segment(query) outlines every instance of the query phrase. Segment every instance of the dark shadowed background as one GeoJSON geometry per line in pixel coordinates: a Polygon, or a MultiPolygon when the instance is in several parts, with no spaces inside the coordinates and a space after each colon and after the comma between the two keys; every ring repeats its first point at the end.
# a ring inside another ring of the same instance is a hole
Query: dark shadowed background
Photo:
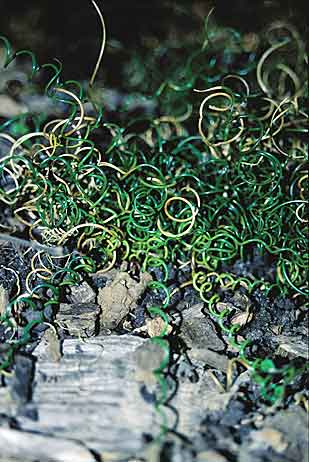
{"type": "MultiPolygon", "coordinates": [[[[108,44],[104,58],[105,79],[116,84],[120,64],[131,50],[141,50],[150,43],[158,43],[168,39],[172,45],[181,46],[182,40],[186,40],[188,36],[200,33],[205,15],[215,6],[213,17],[219,25],[230,26],[247,32],[260,31],[269,20],[289,19],[305,34],[306,15],[305,0],[194,0],[190,1],[178,0],[128,0],[124,1],[114,0],[96,0],[104,14],[108,36],[108,44]]],[[[35,52],[41,62],[46,62],[56,57],[64,63],[64,76],[72,78],[88,78],[98,53],[100,31],[98,19],[90,0],[30,0],[26,1],[16,0],[0,0],[0,34],[7,36],[15,48],[27,48],[35,52]]]]}

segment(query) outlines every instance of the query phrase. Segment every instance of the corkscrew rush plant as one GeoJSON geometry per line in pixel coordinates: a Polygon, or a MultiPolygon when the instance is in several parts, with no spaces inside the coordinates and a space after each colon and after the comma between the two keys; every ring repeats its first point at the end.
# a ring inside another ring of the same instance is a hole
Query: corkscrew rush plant
{"type": "MultiPolygon", "coordinates": [[[[155,119],[130,120],[125,127],[106,120],[105,111],[95,101],[92,88],[104,51],[106,33],[102,14],[93,0],[102,25],[102,44],[97,63],[86,90],[76,81],[62,81],[60,62],[39,65],[34,54],[26,50],[14,52],[6,37],[0,37],[0,41],[4,54],[4,69],[21,57],[29,59],[32,67],[29,78],[43,81],[46,95],[56,104],[65,109],[66,116],[51,120],[31,114],[3,120],[0,129],[0,202],[25,228],[30,243],[31,265],[23,290],[19,274],[13,270],[15,282],[10,301],[0,319],[0,371],[7,375],[13,366],[15,352],[28,343],[36,325],[46,322],[46,309],[55,312],[65,287],[78,284],[87,275],[106,272],[124,261],[138,264],[141,269],[157,276],[148,287],[157,294],[162,303],[149,308],[149,316],[160,316],[165,323],[161,335],[152,339],[166,352],[160,368],[154,371],[161,391],[155,406],[161,418],[161,437],[168,428],[164,407],[169,395],[167,372],[171,358],[168,338],[169,310],[176,292],[192,286],[206,306],[206,311],[217,323],[235,351],[235,360],[252,372],[252,379],[260,384],[261,398],[271,403],[284,399],[289,387],[307,369],[303,361],[295,360],[277,361],[266,354],[256,358],[252,342],[242,337],[242,326],[231,322],[232,311],[221,304],[226,294],[239,288],[250,296],[258,289],[268,297],[282,295],[291,298],[301,307],[307,299],[308,229],[307,149],[306,145],[307,121],[304,43],[293,26],[279,22],[269,27],[259,48],[249,51],[240,33],[231,29],[209,29],[207,18],[204,36],[200,48],[190,52],[187,61],[156,88],[152,95],[161,111],[155,119]],[[256,252],[267,259],[274,270],[261,278],[252,274],[240,276],[229,269],[238,260],[247,261],[256,252]],[[170,268],[187,270],[188,279],[179,287],[174,288],[170,268]],[[21,119],[28,128],[26,133],[16,136],[14,126],[21,119]],[[30,322],[24,314],[30,311],[32,315],[30,322]]],[[[2,232],[13,235],[15,230],[1,224],[2,232]]]]}

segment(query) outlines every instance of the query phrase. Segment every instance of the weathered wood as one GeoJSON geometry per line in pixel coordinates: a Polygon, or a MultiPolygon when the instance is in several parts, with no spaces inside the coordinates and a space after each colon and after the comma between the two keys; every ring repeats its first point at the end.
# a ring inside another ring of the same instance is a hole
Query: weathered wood
{"type": "Polygon", "coordinates": [[[29,432],[23,432],[8,428],[0,428],[0,462],[13,462],[17,461],[30,462],[36,461],[45,462],[95,462],[95,459],[89,450],[79,443],[61,438],[55,438],[45,435],[41,435],[29,432]]]}
{"type": "MultiPolygon", "coordinates": [[[[157,436],[159,432],[159,420],[154,407],[154,394],[157,389],[154,381],[149,379],[152,370],[160,366],[164,352],[150,341],[131,335],[113,335],[91,338],[85,343],[80,339],[64,339],[61,358],[56,357],[46,342],[42,341],[34,352],[37,358],[32,401],[24,407],[22,413],[12,402],[8,388],[0,388],[0,408],[6,415],[15,417],[21,429],[27,432],[35,432],[55,438],[80,442],[86,447],[101,455],[104,461],[117,461],[143,454],[146,447],[145,434],[157,436]]],[[[221,410],[229,403],[231,393],[221,393],[210,372],[198,367],[199,381],[192,384],[188,378],[180,381],[177,392],[166,411],[170,428],[179,418],[177,430],[193,437],[207,410],[221,410]]],[[[19,453],[21,462],[25,462],[21,444],[19,453]]],[[[34,451],[33,460],[41,460],[34,451]]],[[[73,453],[71,461],[77,460],[73,453]]],[[[18,441],[14,450],[18,451],[18,441]]],[[[16,454],[13,450],[12,457],[16,454]]]]}
{"type": "Polygon", "coordinates": [[[77,339],[66,339],[63,344],[63,356],[60,362],[51,361],[40,355],[36,370],[33,399],[29,411],[35,407],[38,412],[38,421],[20,415],[17,419],[23,430],[43,432],[50,435],[82,441],[90,448],[100,453],[117,453],[127,456],[140,451],[144,447],[143,433],[156,433],[156,416],[153,405],[144,401],[140,392],[140,384],[136,379],[136,365],[133,352],[146,341],[137,337],[127,335],[123,336],[111,336],[94,338],[84,343],[77,339]]]}
{"type": "Polygon", "coordinates": [[[194,437],[207,411],[223,411],[228,404],[232,396],[232,393],[221,391],[213,380],[209,371],[205,371],[200,373],[199,379],[197,383],[193,383],[187,380],[182,383],[180,383],[176,394],[171,403],[172,407],[177,410],[178,416],[177,431],[184,434],[188,437],[194,437]]]}

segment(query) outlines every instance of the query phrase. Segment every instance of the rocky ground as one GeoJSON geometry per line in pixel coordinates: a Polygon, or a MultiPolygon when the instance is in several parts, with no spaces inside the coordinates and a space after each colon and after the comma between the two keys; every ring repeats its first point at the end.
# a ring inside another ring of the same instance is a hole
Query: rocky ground
{"type": "MultiPolygon", "coordinates": [[[[251,380],[249,371],[230,360],[231,348],[190,288],[177,297],[171,315],[169,338],[172,348],[172,356],[167,375],[169,398],[165,407],[166,418],[171,429],[162,445],[155,444],[155,438],[159,431],[159,420],[154,406],[159,389],[152,372],[162,361],[164,352],[150,340],[161,328],[159,319],[145,314],[145,309],[152,301],[145,288],[149,275],[145,274],[139,279],[131,274],[125,264],[103,275],[93,274],[90,279],[72,287],[61,303],[54,327],[46,324],[35,329],[32,343],[17,355],[13,374],[3,375],[0,389],[0,434],[1,462],[17,461],[24,462],[44,461],[79,462],[104,461],[237,462],[308,462],[307,427],[308,421],[302,393],[298,393],[284,404],[269,406],[261,401],[257,385],[251,380]]],[[[257,339],[262,338],[276,356],[307,357],[306,327],[298,325],[298,315],[290,300],[271,302],[257,293],[251,300],[239,292],[235,292],[227,303],[233,303],[238,317],[245,312],[248,304],[253,304],[247,328],[247,336],[257,339]]],[[[27,272],[31,251],[3,240],[0,247],[0,313],[3,308],[14,280],[14,271],[27,272]]]]}

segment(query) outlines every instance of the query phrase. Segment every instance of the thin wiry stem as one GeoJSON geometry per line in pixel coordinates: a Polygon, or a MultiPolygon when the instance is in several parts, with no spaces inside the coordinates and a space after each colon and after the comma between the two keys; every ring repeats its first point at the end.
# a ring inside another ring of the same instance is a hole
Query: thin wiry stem
{"type": "Polygon", "coordinates": [[[93,5],[97,12],[102,26],[102,42],[98,58],[89,83],[90,88],[93,84],[95,79],[102,60],[106,42],[106,29],[104,19],[102,13],[99,8],[97,4],[94,0],[91,0],[93,5]]]}

